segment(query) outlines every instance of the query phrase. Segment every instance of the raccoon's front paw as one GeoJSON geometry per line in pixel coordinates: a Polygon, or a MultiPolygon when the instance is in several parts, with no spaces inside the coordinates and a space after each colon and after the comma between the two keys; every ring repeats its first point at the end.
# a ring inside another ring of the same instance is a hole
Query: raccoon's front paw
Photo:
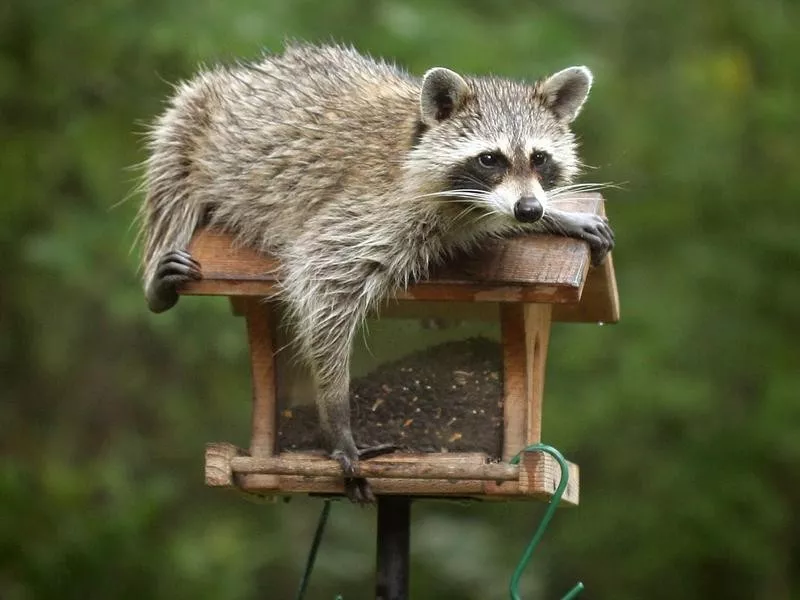
{"type": "Polygon", "coordinates": [[[152,312],[158,313],[167,310],[176,304],[178,300],[177,290],[180,285],[189,281],[202,279],[201,266],[188,252],[181,250],[176,250],[164,254],[159,261],[154,278],[150,283],[146,293],[148,306],[152,312]]]}
{"type": "Polygon", "coordinates": [[[591,259],[592,266],[598,266],[603,263],[607,254],[613,249],[615,241],[615,237],[613,232],[606,217],[593,214],[582,213],[576,223],[577,229],[574,233],[581,239],[585,240],[590,245],[591,259]]]}

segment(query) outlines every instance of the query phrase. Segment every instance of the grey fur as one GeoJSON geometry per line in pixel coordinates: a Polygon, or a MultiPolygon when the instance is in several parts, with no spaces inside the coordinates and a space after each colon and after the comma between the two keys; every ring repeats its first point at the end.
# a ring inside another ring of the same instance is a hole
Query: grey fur
{"type": "MultiPolygon", "coordinates": [[[[566,186],[578,170],[575,140],[567,125],[583,102],[572,93],[568,111],[553,110],[553,99],[559,97],[553,81],[532,85],[495,78],[465,78],[444,69],[430,70],[426,85],[395,66],[360,55],[349,47],[297,45],[254,63],[208,69],[178,87],[169,107],[151,129],[145,182],[146,198],[141,215],[144,240],[144,281],[150,308],[160,312],[176,302],[158,270],[168,252],[185,249],[199,223],[234,234],[238,243],[279,256],[283,269],[280,295],[300,353],[315,375],[320,424],[331,453],[342,460],[347,475],[357,475],[357,452],[350,429],[348,398],[349,354],[355,332],[369,310],[414,279],[424,277],[430,265],[490,237],[526,231],[555,231],[589,240],[598,261],[610,247],[610,231],[602,219],[589,215],[568,215],[551,206],[540,222],[524,225],[516,222],[504,196],[541,194],[541,186],[530,178],[511,181],[502,193],[495,190],[449,190],[448,175],[454,165],[486,151],[500,149],[527,163],[532,148],[545,149],[559,167],[559,186],[566,186]],[[453,101],[451,110],[436,114],[442,92],[453,101]]],[[[549,191],[553,199],[570,188],[557,186],[549,191]]]]}

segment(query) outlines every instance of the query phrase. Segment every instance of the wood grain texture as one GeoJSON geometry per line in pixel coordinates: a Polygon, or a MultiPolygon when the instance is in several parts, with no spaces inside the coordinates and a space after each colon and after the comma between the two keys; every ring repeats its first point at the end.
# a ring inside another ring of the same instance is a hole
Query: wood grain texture
{"type": "Polygon", "coordinates": [[[553,320],[563,322],[615,324],[620,320],[620,303],[614,266],[613,257],[610,253],[603,264],[597,267],[591,267],[588,272],[581,300],[577,303],[553,304],[553,320]]]}
{"type": "Polygon", "coordinates": [[[501,305],[500,314],[502,351],[503,351],[503,391],[504,405],[503,441],[502,460],[508,461],[525,446],[528,403],[528,378],[526,362],[527,354],[525,327],[525,307],[522,303],[501,305]]]}
{"type": "Polygon", "coordinates": [[[545,371],[551,324],[551,305],[545,304],[501,304],[500,314],[503,361],[504,423],[502,456],[504,461],[508,461],[527,446],[541,441],[541,429],[545,371]]]}
{"type": "MultiPolygon", "coordinates": [[[[274,332],[270,305],[256,298],[248,298],[242,307],[246,321],[251,364],[252,398],[252,422],[250,454],[257,457],[270,457],[275,453],[277,434],[277,408],[276,393],[277,389],[273,338],[274,332]]],[[[264,486],[277,485],[277,477],[265,476],[261,482],[264,486]]]]}
{"type": "MultiPolygon", "coordinates": [[[[554,494],[561,480],[561,469],[557,460],[548,453],[538,452],[524,452],[520,461],[520,469],[519,486],[521,494],[537,496],[542,499],[548,499],[554,494]]],[[[566,488],[562,497],[562,502],[567,505],[574,506],[579,503],[579,470],[577,464],[567,463],[569,475],[566,488]]]]}
{"type": "MultiPolygon", "coordinates": [[[[619,310],[611,261],[599,269],[591,269],[587,244],[579,240],[549,235],[533,235],[517,238],[493,241],[479,253],[457,259],[434,270],[429,278],[413,285],[397,294],[397,299],[421,301],[506,302],[531,302],[552,303],[569,308],[564,311],[556,309],[554,319],[570,321],[617,322],[619,310]]],[[[198,230],[188,249],[202,266],[203,280],[186,284],[180,291],[183,295],[270,296],[276,293],[280,275],[280,265],[275,259],[250,249],[234,245],[231,236],[206,230],[198,230]]],[[[603,199],[595,194],[559,203],[559,208],[581,212],[603,213],[603,199]]]]}
{"type": "Polygon", "coordinates": [[[524,446],[541,442],[542,438],[542,428],[543,406],[545,374],[551,326],[552,311],[551,305],[537,304],[526,304],[524,310],[525,324],[526,360],[525,369],[527,389],[527,405],[525,439],[524,446]]]}
{"type": "MultiPolygon", "coordinates": [[[[452,461],[448,463],[429,458],[427,455],[416,455],[410,460],[375,460],[361,461],[360,466],[362,476],[371,479],[432,479],[514,481],[519,479],[519,466],[505,463],[491,463],[483,462],[478,464],[462,461],[452,461]]],[[[323,458],[300,460],[288,460],[281,457],[264,458],[246,457],[233,457],[230,464],[234,474],[244,474],[292,475],[306,477],[341,477],[341,466],[335,461],[323,458]]]]}
{"type": "Polygon", "coordinates": [[[225,443],[214,443],[206,445],[205,460],[205,482],[207,486],[214,487],[230,487],[234,485],[234,481],[233,472],[231,466],[231,460],[238,456],[247,456],[246,452],[231,444],[225,443]]]}
{"type": "MultiPolygon", "coordinates": [[[[519,465],[489,462],[483,453],[443,453],[386,455],[362,462],[362,467],[376,494],[401,494],[432,498],[467,498],[496,501],[519,499],[549,500],[558,485],[560,468],[556,460],[547,453],[525,453],[519,465]],[[489,476],[505,477],[505,481],[489,480],[489,476]],[[473,474],[480,478],[464,479],[473,474]]],[[[269,496],[300,494],[342,495],[344,488],[338,464],[317,452],[286,452],[270,459],[249,457],[245,451],[229,443],[208,444],[206,452],[206,480],[208,485],[238,489],[250,493],[269,496]]],[[[563,501],[564,505],[577,505],[579,493],[578,468],[570,462],[570,481],[563,501]]]]}

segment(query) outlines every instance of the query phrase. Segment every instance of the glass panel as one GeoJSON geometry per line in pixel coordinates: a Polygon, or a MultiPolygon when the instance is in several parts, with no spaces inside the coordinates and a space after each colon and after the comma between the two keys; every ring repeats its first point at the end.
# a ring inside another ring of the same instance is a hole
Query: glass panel
{"type": "MultiPolygon", "coordinates": [[[[499,342],[500,332],[497,304],[477,304],[442,303],[407,303],[387,308],[380,318],[369,319],[354,345],[351,370],[351,417],[354,434],[359,445],[396,444],[404,451],[439,452],[482,452],[498,458],[501,452],[503,416],[502,397],[502,354],[499,342]]],[[[280,416],[282,449],[307,449],[320,447],[316,440],[316,412],[308,392],[293,395],[291,403],[282,407],[280,416]]]]}

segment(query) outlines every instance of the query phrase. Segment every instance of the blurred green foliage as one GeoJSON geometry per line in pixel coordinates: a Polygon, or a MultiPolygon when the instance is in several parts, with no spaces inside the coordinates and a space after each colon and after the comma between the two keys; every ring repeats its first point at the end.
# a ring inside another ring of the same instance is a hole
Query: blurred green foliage
{"type": "MultiPolygon", "coordinates": [[[[582,466],[582,507],[558,515],[524,588],[554,598],[581,578],[589,599],[800,599],[800,361],[799,137],[800,6],[777,0],[497,2],[441,0],[228,1],[194,0],[8,0],[0,6],[0,256],[0,365],[2,369],[0,501],[0,597],[8,600],[114,598],[241,600],[292,597],[320,505],[310,499],[263,507],[202,486],[202,448],[208,440],[246,441],[249,389],[243,326],[222,301],[193,299],[159,318],[147,314],[139,285],[131,224],[140,197],[121,202],[135,186],[144,125],[159,111],[173,81],[189,76],[199,63],[256,55],[262,48],[277,49],[285,37],[349,42],[370,53],[399,61],[418,73],[437,63],[462,71],[532,78],[577,62],[592,66],[597,84],[577,125],[590,169],[584,180],[619,182],[623,189],[608,191],[609,212],[618,234],[617,266],[624,321],[614,327],[558,326],[552,339],[545,438],[582,466]]],[[[418,503],[414,515],[413,598],[499,598],[540,509],[532,505],[468,506],[418,503]]],[[[336,505],[309,598],[369,598],[373,581],[374,513],[336,505]]]]}

